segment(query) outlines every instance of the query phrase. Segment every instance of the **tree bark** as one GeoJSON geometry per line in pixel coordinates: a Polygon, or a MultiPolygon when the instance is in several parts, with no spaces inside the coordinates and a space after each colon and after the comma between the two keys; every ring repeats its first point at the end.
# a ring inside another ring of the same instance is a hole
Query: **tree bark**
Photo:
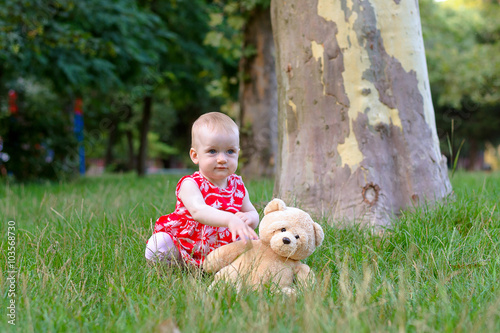
{"type": "Polygon", "coordinates": [[[128,151],[128,165],[127,170],[131,170],[135,169],[136,161],[133,144],[133,135],[132,130],[128,129],[126,132],[127,143],[128,151]]]}
{"type": "Polygon", "coordinates": [[[152,113],[152,96],[145,96],[143,102],[143,109],[142,120],[140,130],[140,143],[137,161],[137,175],[141,176],[145,175],[147,170],[146,162],[147,158],[147,136],[149,131],[150,125],[150,121],[152,113]]]}
{"type": "Polygon", "coordinates": [[[277,97],[277,87],[274,56],[274,43],[269,9],[263,9],[258,5],[252,12],[244,30],[244,40],[243,49],[245,50],[251,47],[255,49],[255,54],[242,57],[240,63],[240,118],[242,154],[240,158],[244,162],[240,173],[246,178],[257,178],[270,177],[274,175],[278,144],[277,123],[278,114],[277,97]]]}
{"type": "Polygon", "coordinates": [[[479,155],[480,155],[480,151],[479,146],[477,140],[473,139],[470,139],[469,145],[470,145],[468,157],[468,162],[466,166],[467,171],[477,171],[482,169],[482,162],[479,155]]]}
{"type": "Polygon", "coordinates": [[[2,105],[2,101],[7,95],[8,94],[4,93],[3,79],[4,73],[4,67],[1,63],[0,66],[0,105],[2,105]]]}
{"type": "Polygon", "coordinates": [[[382,226],[389,224],[395,213],[418,202],[446,197],[451,191],[445,159],[440,152],[428,79],[417,1],[383,0],[300,0],[278,1],[272,0],[271,14],[277,53],[278,102],[279,112],[279,155],[274,194],[331,221],[382,226]]]}
{"type": "MultiPolygon", "coordinates": [[[[127,170],[130,171],[135,169],[136,161],[134,150],[133,141],[133,134],[132,130],[129,126],[125,131],[126,139],[127,141],[128,155],[127,170]]],[[[122,106],[124,111],[123,114],[123,121],[128,124],[129,124],[133,114],[132,106],[127,104],[126,104],[122,106]]]]}
{"type": "Polygon", "coordinates": [[[106,168],[110,167],[114,162],[114,158],[113,149],[115,145],[118,138],[119,133],[118,132],[118,122],[116,119],[112,119],[111,121],[109,130],[108,135],[108,141],[105,155],[105,159],[104,163],[106,168]]]}

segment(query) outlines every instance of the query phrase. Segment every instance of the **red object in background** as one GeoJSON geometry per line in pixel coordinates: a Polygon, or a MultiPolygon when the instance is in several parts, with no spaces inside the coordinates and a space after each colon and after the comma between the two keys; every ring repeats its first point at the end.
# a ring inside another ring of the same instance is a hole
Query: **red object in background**
{"type": "Polygon", "coordinates": [[[10,91],[9,89],[9,110],[11,114],[17,114],[18,110],[17,103],[16,104],[18,96],[16,91],[11,89],[10,91]]]}
{"type": "Polygon", "coordinates": [[[83,113],[83,102],[82,98],[77,98],[75,99],[74,112],[75,114],[82,115],[83,113]]]}

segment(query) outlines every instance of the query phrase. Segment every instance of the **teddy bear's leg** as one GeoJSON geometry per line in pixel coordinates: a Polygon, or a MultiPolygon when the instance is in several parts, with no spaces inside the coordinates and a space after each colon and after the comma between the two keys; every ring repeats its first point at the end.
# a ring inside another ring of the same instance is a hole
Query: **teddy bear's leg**
{"type": "Polygon", "coordinates": [[[236,269],[231,265],[230,265],[223,268],[218,272],[214,275],[214,280],[210,286],[209,285],[209,290],[211,290],[222,282],[229,283],[235,286],[237,288],[238,292],[240,288],[238,284],[238,273],[236,269]]]}
{"type": "Polygon", "coordinates": [[[296,280],[298,284],[304,287],[306,287],[310,285],[314,282],[315,278],[315,275],[308,265],[304,264],[300,264],[297,268],[296,273],[295,271],[296,276],[296,280]]]}
{"type": "Polygon", "coordinates": [[[219,276],[220,271],[214,275],[214,279],[212,283],[210,285],[208,289],[208,291],[212,291],[215,286],[219,283],[220,279],[220,274],[219,276]]]}

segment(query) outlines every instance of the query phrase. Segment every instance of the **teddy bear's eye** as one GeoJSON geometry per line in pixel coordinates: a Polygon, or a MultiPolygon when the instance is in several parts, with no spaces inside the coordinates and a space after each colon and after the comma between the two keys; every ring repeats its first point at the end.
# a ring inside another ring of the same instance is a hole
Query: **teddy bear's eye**
{"type": "Polygon", "coordinates": [[[281,231],[282,232],[286,232],[286,228],[282,228],[281,231]]]}
{"type": "Polygon", "coordinates": [[[298,239],[300,238],[299,235],[296,235],[295,238],[298,239]]]}

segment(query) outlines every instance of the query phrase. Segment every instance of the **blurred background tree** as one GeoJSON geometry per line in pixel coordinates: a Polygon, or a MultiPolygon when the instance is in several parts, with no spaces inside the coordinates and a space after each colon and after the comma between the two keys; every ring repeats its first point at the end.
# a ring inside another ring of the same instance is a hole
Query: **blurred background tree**
{"type": "Polygon", "coordinates": [[[270,13],[270,0],[250,0],[236,1],[226,1],[221,11],[216,6],[210,14],[210,23],[212,30],[206,35],[205,44],[212,46],[217,49],[227,59],[238,66],[238,81],[239,86],[238,103],[226,106],[226,110],[239,122],[241,135],[240,172],[246,178],[268,178],[274,176],[278,145],[278,120],[277,85],[274,56],[275,52],[270,13]]]}
{"type": "MultiPolygon", "coordinates": [[[[105,157],[108,168],[129,169],[136,167],[139,174],[144,174],[148,139],[153,141],[155,157],[168,158],[181,149],[186,152],[189,144],[189,124],[202,113],[219,108],[230,95],[225,96],[223,91],[231,89],[226,85],[214,90],[229,72],[237,73],[237,68],[220,56],[215,49],[203,45],[204,38],[209,29],[208,1],[141,1],[121,0],[112,2],[92,0],[87,2],[65,1],[5,1],[0,19],[1,66],[0,71],[0,95],[6,97],[8,90],[25,83],[35,85],[49,83],[58,103],[40,106],[46,119],[67,114],[67,126],[71,127],[71,111],[74,98],[82,96],[84,100],[86,150],[89,157],[105,157]],[[151,129],[159,135],[147,135],[151,129]],[[158,119],[151,127],[151,117],[158,119]],[[128,156],[118,156],[125,150],[128,156]],[[126,148],[114,147],[125,144],[126,148]]],[[[35,96],[31,94],[19,94],[19,113],[10,116],[6,104],[2,102],[2,119],[1,128],[6,148],[12,156],[26,153],[15,149],[15,139],[10,137],[12,118],[26,119],[30,114],[23,107],[24,100],[32,99],[36,103],[35,96]]],[[[14,158],[6,164],[9,170],[17,169],[30,170],[32,166],[25,164],[15,164],[14,158]]],[[[68,139],[64,160],[71,159],[75,148],[68,139]]],[[[41,135],[30,133],[34,138],[41,135]]],[[[72,169],[68,162],[68,172],[72,169]]]]}
{"type": "Polygon", "coordinates": [[[486,0],[450,0],[437,3],[432,0],[420,0],[421,16],[432,92],[438,130],[442,145],[442,151],[447,153],[449,162],[452,163],[462,140],[465,146],[460,155],[467,156],[463,164],[469,169],[481,168],[480,153],[488,142],[496,145],[500,143],[500,57],[500,5],[498,1],[486,0]],[[448,138],[452,141],[450,150],[447,143],[448,138]]]}
{"type": "MultiPolygon", "coordinates": [[[[15,116],[3,117],[4,121],[30,124],[33,115],[25,108],[23,104],[37,104],[41,110],[40,115],[50,123],[50,119],[60,118],[66,113],[70,113],[74,99],[81,96],[90,101],[86,106],[94,104],[95,108],[87,108],[86,121],[86,132],[96,129],[100,121],[110,113],[109,102],[118,91],[142,84],[141,80],[150,68],[157,66],[160,53],[166,50],[164,39],[168,36],[161,20],[149,11],[139,9],[135,1],[121,0],[112,2],[96,1],[77,2],[71,1],[7,1],[2,11],[0,41],[2,66],[0,87],[3,95],[18,82],[19,90],[28,92],[27,85],[41,85],[50,84],[51,90],[57,97],[58,103],[43,105],[42,101],[32,94],[20,94],[18,112],[15,116]]],[[[17,144],[27,147],[28,143],[18,141],[11,125],[11,129],[5,137],[6,150],[10,150],[11,156],[28,154],[27,150],[13,150],[17,144]]],[[[66,146],[66,151],[61,162],[66,161],[67,169],[70,173],[73,166],[67,160],[75,160],[74,156],[77,152],[70,140],[66,146]]],[[[13,165],[16,161],[30,160],[24,158],[18,159],[14,158],[6,164],[9,170],[33,170],[33,163],[13,165]]],[[[58,134],[56,130],[49,139],[42,127],[39,133],[30,133],[30,137],[38,137],[39,143],[53,141],[58,134]]],[[[24,131],[28,130],[21,125],[17,130],[24,131]]],[[[2,124],[2,129],[9,126],[2,124]]],[[[66,133],[61,129],[60,134],[66,133]]]]}

